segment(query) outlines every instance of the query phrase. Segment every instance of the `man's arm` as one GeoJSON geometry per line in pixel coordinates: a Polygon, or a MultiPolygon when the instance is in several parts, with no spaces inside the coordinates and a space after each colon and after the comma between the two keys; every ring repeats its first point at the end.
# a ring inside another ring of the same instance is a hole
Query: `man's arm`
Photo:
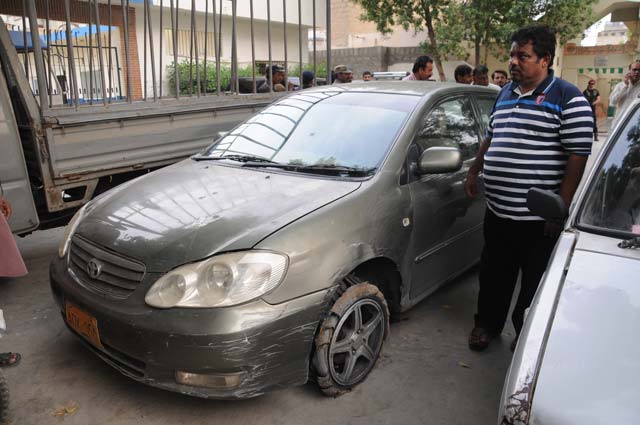
{"type": "MultiPolygon", "coordinates": [[[[584,155],[571,154],[568,159],[565,169],[565,173],[561,185],[559,194],[564,202],[568,210],[581,179],[584,172],[588,157],[584,155]]],[[[550,237],[557,237],[562,229],[562,222],[550,221],[545,222],[544,235],[550,237]]]]}
{"type": "Polygon", "coordinates": [[[560,188],[559,194],[563,200],[568,210],[570,206],[573,198],[584,172],[588,157],[587,155],[570,154],[566,164],[564,176],[560,188]]]}
{"type": "Polygon", "coordinates": [[[469,169],[466,180],[465,185],[465,191],[469,197],[475,197],[478,192],[478,188],[477,179],[480,172],[483,168],[484,156],[488,149],[490,145],[491,141],[491,137],[485,137],[482,142],[473,163],[469,169]]]}

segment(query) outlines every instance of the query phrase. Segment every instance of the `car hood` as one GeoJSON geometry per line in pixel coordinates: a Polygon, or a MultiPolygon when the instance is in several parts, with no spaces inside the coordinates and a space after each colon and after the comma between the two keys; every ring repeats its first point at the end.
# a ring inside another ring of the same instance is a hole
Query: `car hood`
{"type": "Polygon", "coordinates": [[[219,252],[251,248],[262,239],[291,222],[357,189],[361,183],[356,181],[344,181],[297,174],[267,172],[263,170],[226,166],[218,163],[187,160],[142,177],[112,190],[92,203],[77,228],[76,234],[118,253],[145,262],[148,271],[165,272],[179,265],[205,258],[219,252]]]}
{"type": "Polygon", "coordinates": [[[617,247],[618,239],[582,233],[570,264],[544,354],[533,398],[531,424],[560,424],[565,425],[592,424],[637,423],[637,401],[640,397],[640,342],[638,338],[640,331],[640,252],[636,250],[624,250],[617,247]]]}

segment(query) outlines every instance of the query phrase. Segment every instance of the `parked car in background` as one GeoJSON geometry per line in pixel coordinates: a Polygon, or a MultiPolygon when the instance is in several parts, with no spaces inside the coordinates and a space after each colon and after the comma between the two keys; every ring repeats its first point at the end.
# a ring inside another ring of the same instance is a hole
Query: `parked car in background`
{"type": "MultiPolygon", "coordinates": [[[[502,424],[637,424],[637,400],[640,395],[640,344],[638,340],[640,329],[640,103],[636,101],[603,147],[581,192],[578,196],[526,319],[504,386],[498,422],[502,424]]],[[[528,194],[528,207],[537,214],[550,220],[565,219],[564,205],[558,195],[538,191],[528,194]]]]}
{"type": "Polygon", "coordinates": [[[389,329],[389,312],[404,311],[478,261],[482,239],[483,200],[467,198],[463,182],[475,155],[498,91],[482,87],[418,82],[372,82],[309,89],[279,100],[223,136],[199,155],[120,186],[89,203],[70,222],[50,271],[52,290],[66,323],[97,355],[124,374],[146,384],[201,397],[239,398],[256,396],[270,389],[307,382],[311,374],[326,394],[336,396],[364,380],[376,362],[389,329]]]}
{"type": "Polygon", "coordinates": [[[379,71],[373,73],[373,79],[377,81],[401,80],[409,74],[409,72],[403,71],[379,71]]]}

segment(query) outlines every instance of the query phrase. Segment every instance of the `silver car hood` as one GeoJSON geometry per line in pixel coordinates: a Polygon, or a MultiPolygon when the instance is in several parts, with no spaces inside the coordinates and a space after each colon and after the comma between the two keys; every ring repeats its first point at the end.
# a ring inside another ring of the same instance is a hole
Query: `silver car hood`
{"type": "Polygon", "coordinates": [[[269,172],[265,170],[234,167],[211,162],[187,160],[142,177],[112,190],[89,205],[86,214],[78,226],[76,234],[123,255],[143,261],[148,271],[165,272],[179,265],[202,259],[219,252],[251,248],[262,239],[291,222],[357,189],[361,183],[356,181],[342,181],[305,175],[269,172]]]}
{"type": "Polygon", "coordinates": [[[594,425],[624,424],[638,423],[637,401],[640,397],[640,343],[638,338],[640,334],[640,250],[624,250],[617,247],[618,239],[589,234],[581,233],[569,269],[549,336],[533,397],[531,424],[594,425]]]}

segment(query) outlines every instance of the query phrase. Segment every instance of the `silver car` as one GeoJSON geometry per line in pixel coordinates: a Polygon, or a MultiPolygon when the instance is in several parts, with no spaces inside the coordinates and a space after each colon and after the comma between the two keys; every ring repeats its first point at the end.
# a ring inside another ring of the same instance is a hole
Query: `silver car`
{"type": "MultiPolygon", "coordinates": [[[[527,317],[504,385],[498,424],[529,425],[628,424],[637,423],[640,369],[640,257],[640,102],[636,101],[603,147],[585,184],[573,207],[527,317]]],[[[564,204],[558,195],[533,190],[528,196],[528,208],[543,217],[556,220],[565,218],[564,204]]]]}
{"type": "Polygon", "coordinates": [[[338,395],[364,380],[376,362],[389,329],[389,313],[404,311],[476,262],[480,254],[483,201],[465,196],[464,178],[476,152],[497,92],[487,88],[463,85],[411,82],[369,82],[305,90],[280,99],[193,157],[120,186],[89,203],[71,220],[50,271],[51,288],[66,323],[98,356],[124,374],[146,384],[201,397],[238,398],[257,396],[265,391],[314,379],[326,394],[338,395]]]}

